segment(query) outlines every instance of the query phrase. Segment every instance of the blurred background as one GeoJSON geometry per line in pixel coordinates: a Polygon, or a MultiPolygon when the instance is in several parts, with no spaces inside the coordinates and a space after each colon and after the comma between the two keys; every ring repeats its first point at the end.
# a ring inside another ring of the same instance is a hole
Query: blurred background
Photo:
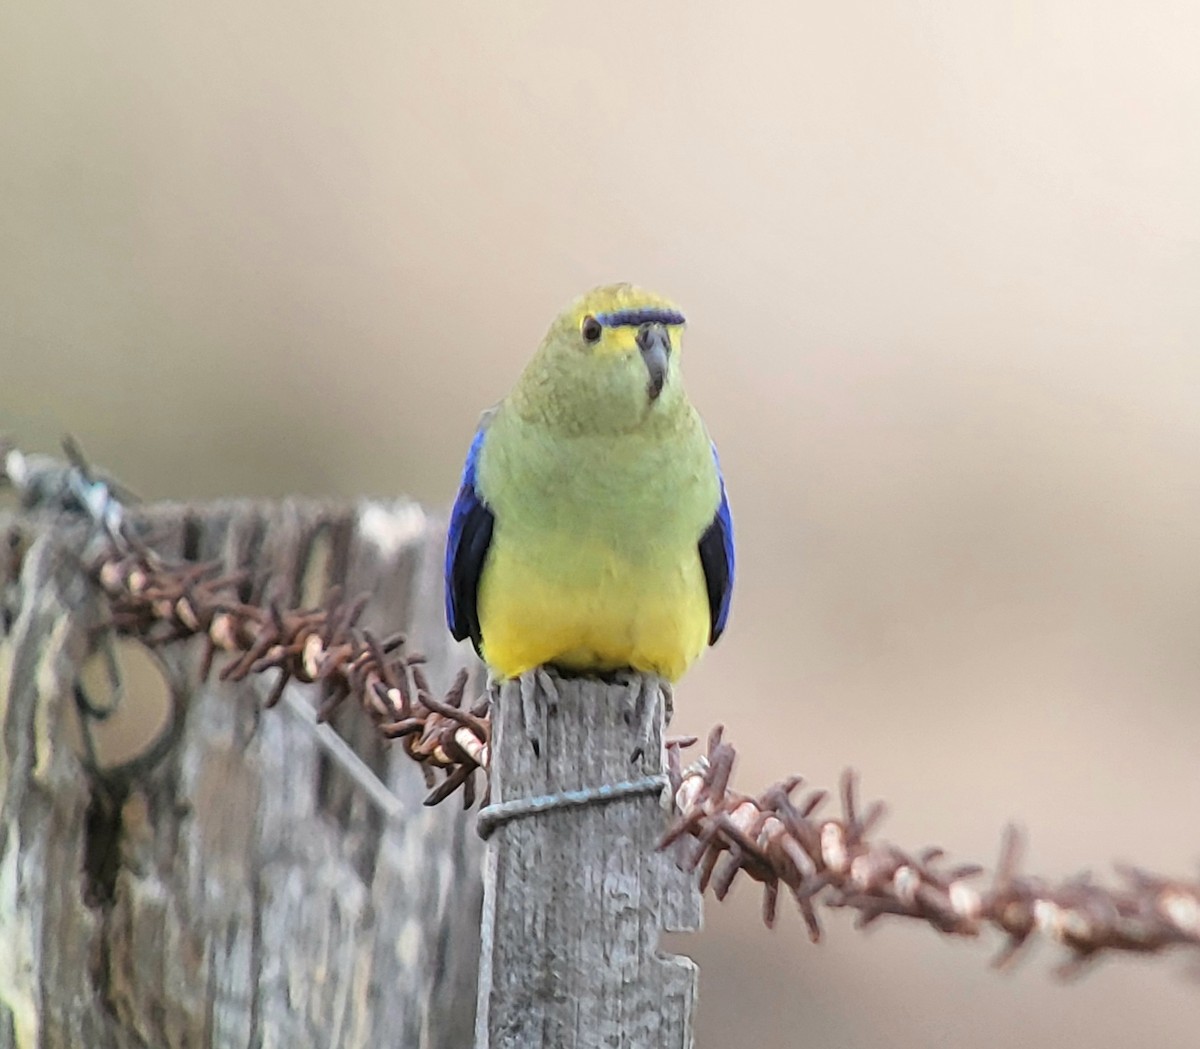
{"type": "MultiPolygon", "coordinates": [[[[720,720],[742,752],[739,785],[752,792],[794,770],[830,787],[846,763],[860,769],[866,793],[892,804],[887,837],[993,863],[1003,823],[1014,817],[1031,833],[1030,868],[1057,877],[1119,859],[1192,876],[1200,858],[1200,361],[1200,10],[1193,3],[849,1],[845,3],[298,3],[232,0],[176,5],[43,0],[0,10],[0,428],[28,450],[54,450],[64,430],[144,497],[204,499],[225,495],[411,496],[447,509],[478,412],[504,394],[558,308],[587,286],[627,278],[675,297],[688,313],[688,385],[720,446],[738,527],[739,581],[728,635],[685,680],[675,729],[701,733],[720,720]]],[[[759,894],[744,882],[725,906],[709,902],[704,933],[671,940],[702,963],[699,1048],[1194,1045],[1200,996],[1182,961],[1107,961],[1074,986],[1056,984],[1047,947],[1005,976],[987,968],[995,942],[948,943],[927,928],[885,924],[865,936],[831,912],[825,944],[813,948],[790,910],[773,933],[758,924],[759,894]]]]}

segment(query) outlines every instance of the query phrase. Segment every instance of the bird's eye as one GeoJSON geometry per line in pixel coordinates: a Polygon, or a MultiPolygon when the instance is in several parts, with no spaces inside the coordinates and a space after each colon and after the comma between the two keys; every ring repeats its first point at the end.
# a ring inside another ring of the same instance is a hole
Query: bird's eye
{"type": "Polygon", "coordinates": [[[584,339],[589,343],[595,343],[600,339],[602,332],[602,327],[599,321],[593,315],[588,315],[583,318],[581,328],[581,332],[584,339]]]}

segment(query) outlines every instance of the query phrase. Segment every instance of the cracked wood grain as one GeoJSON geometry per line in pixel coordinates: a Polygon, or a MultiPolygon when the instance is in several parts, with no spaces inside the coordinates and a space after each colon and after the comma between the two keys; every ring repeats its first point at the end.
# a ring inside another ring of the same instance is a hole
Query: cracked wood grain
{"type": "MultiPolygon", "coordinates": [[[[693,876],[679,871],[672,856],[655,849],[670,817],[655,793],[580,808],[560,809],[517,818],[497,827],[488,843],[476,1049],[691,1049],[698,969],[690,959],[665,954],[658,949],[660,932],[694,930],[700,925],[700,901],[693,876]]],[[[630,760],[640,741],[638,719],[629,709],[626,687],[586,678],[559,679],[557,709],[552,710],[541,690],[534,700],[544,712],[536,751],[528,739],[518,692],[508,687],[493,701],[492,801],[496,803],[633,780],[661,771],[663,719],[660,708],[642,758],[630,760]]]]}
{"type": "MultiPolygon", "coordinates": [[[[420,772],[395,748],[387,748],[350,704],[334,720],[339,729],[405,804],[402,817],[388,821],[316,746],[311,732],[283,710],[261,711],[265,684],[195,686],[198,648],[183,645],[164,653],[167,678],[178,699],[176,720],[160,761],[99,782],[85,775],[70,742],[74,710],[70,688],[102,614],[78,569],[80,533],[48,519],[16,515],[0,522],[7,544],[0,578],[0,1049],[164,1049],[168,1047],[315,1046],[461,1049],[472,1040],[480,901],[480,849],[469,818],[451,805],[427,810],[420,772]]],[[[367,622],[384,633],[400,627],[427,656],[433,686],[446,686],[464,659],[441,624],[439,530],[413,505],[343,507],[289,502],[152,507],[138,513],[163,555],[220,558],[267,581],[263,598],[310,604],[333,581],[350,593],[372,592],[367,622]]]]}

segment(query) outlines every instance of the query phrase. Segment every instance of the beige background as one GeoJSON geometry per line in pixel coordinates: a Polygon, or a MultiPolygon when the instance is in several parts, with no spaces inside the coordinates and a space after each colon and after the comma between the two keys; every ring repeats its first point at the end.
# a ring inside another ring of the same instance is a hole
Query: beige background
{"type": "MultiPolygon", "coordinates": [[[[147,497],[409,493],[444,508],[478,411],[502,395],[556,310],[582,288],[629,278],[676,296],[689,314],[688,383],[721,447],[739,531],[739,582],[728,636],[685,681],[678,728],[702,732],[721,719],[744,753],[739,782],[751,790],[796,769],[827,785],[848,762],[894,807],[889,836],[992,862],[1002,823],[1016,816],[1031,833],[1033,866],[1055,876],[1125,858],[1183,875],[1200,859],[1200,87],[1200,10],[1194,3],[990,2],[466,4],[44,1],[0,7],[0,427],[31,448],[52,449],[64,429],[147,497]]],[[[700,1048],[1195,1045],[1200,994],[1181,961],[1107,963],[1075,987],[1056,985],[1046,949],[1008,977],[988,971],[989,945],[944,942],[928,929],[889,925],[866,937],[832,914],[826,944],[811,948],[792,912],[774,933],[757,925],[758,896],[746,883],[687,946],[703,964],[700,1048]]]]}

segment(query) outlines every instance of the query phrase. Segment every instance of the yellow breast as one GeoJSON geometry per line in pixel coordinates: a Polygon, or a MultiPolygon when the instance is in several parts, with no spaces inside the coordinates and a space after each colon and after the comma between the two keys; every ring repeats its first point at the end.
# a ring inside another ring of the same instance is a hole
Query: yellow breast
{"type": "Polygon", "coordinates": [[[604,672],[627,667],[677,680],[706,647],[710,623],[707,592],[697,549],[693,546],[633,565],[598,541],[545,541],[535,544],[510,543],[498,529],[480,585],[479,608],[483,658],[499,674],[512,678],[540,665],[551,664],[575,670],[604,672]]]}

